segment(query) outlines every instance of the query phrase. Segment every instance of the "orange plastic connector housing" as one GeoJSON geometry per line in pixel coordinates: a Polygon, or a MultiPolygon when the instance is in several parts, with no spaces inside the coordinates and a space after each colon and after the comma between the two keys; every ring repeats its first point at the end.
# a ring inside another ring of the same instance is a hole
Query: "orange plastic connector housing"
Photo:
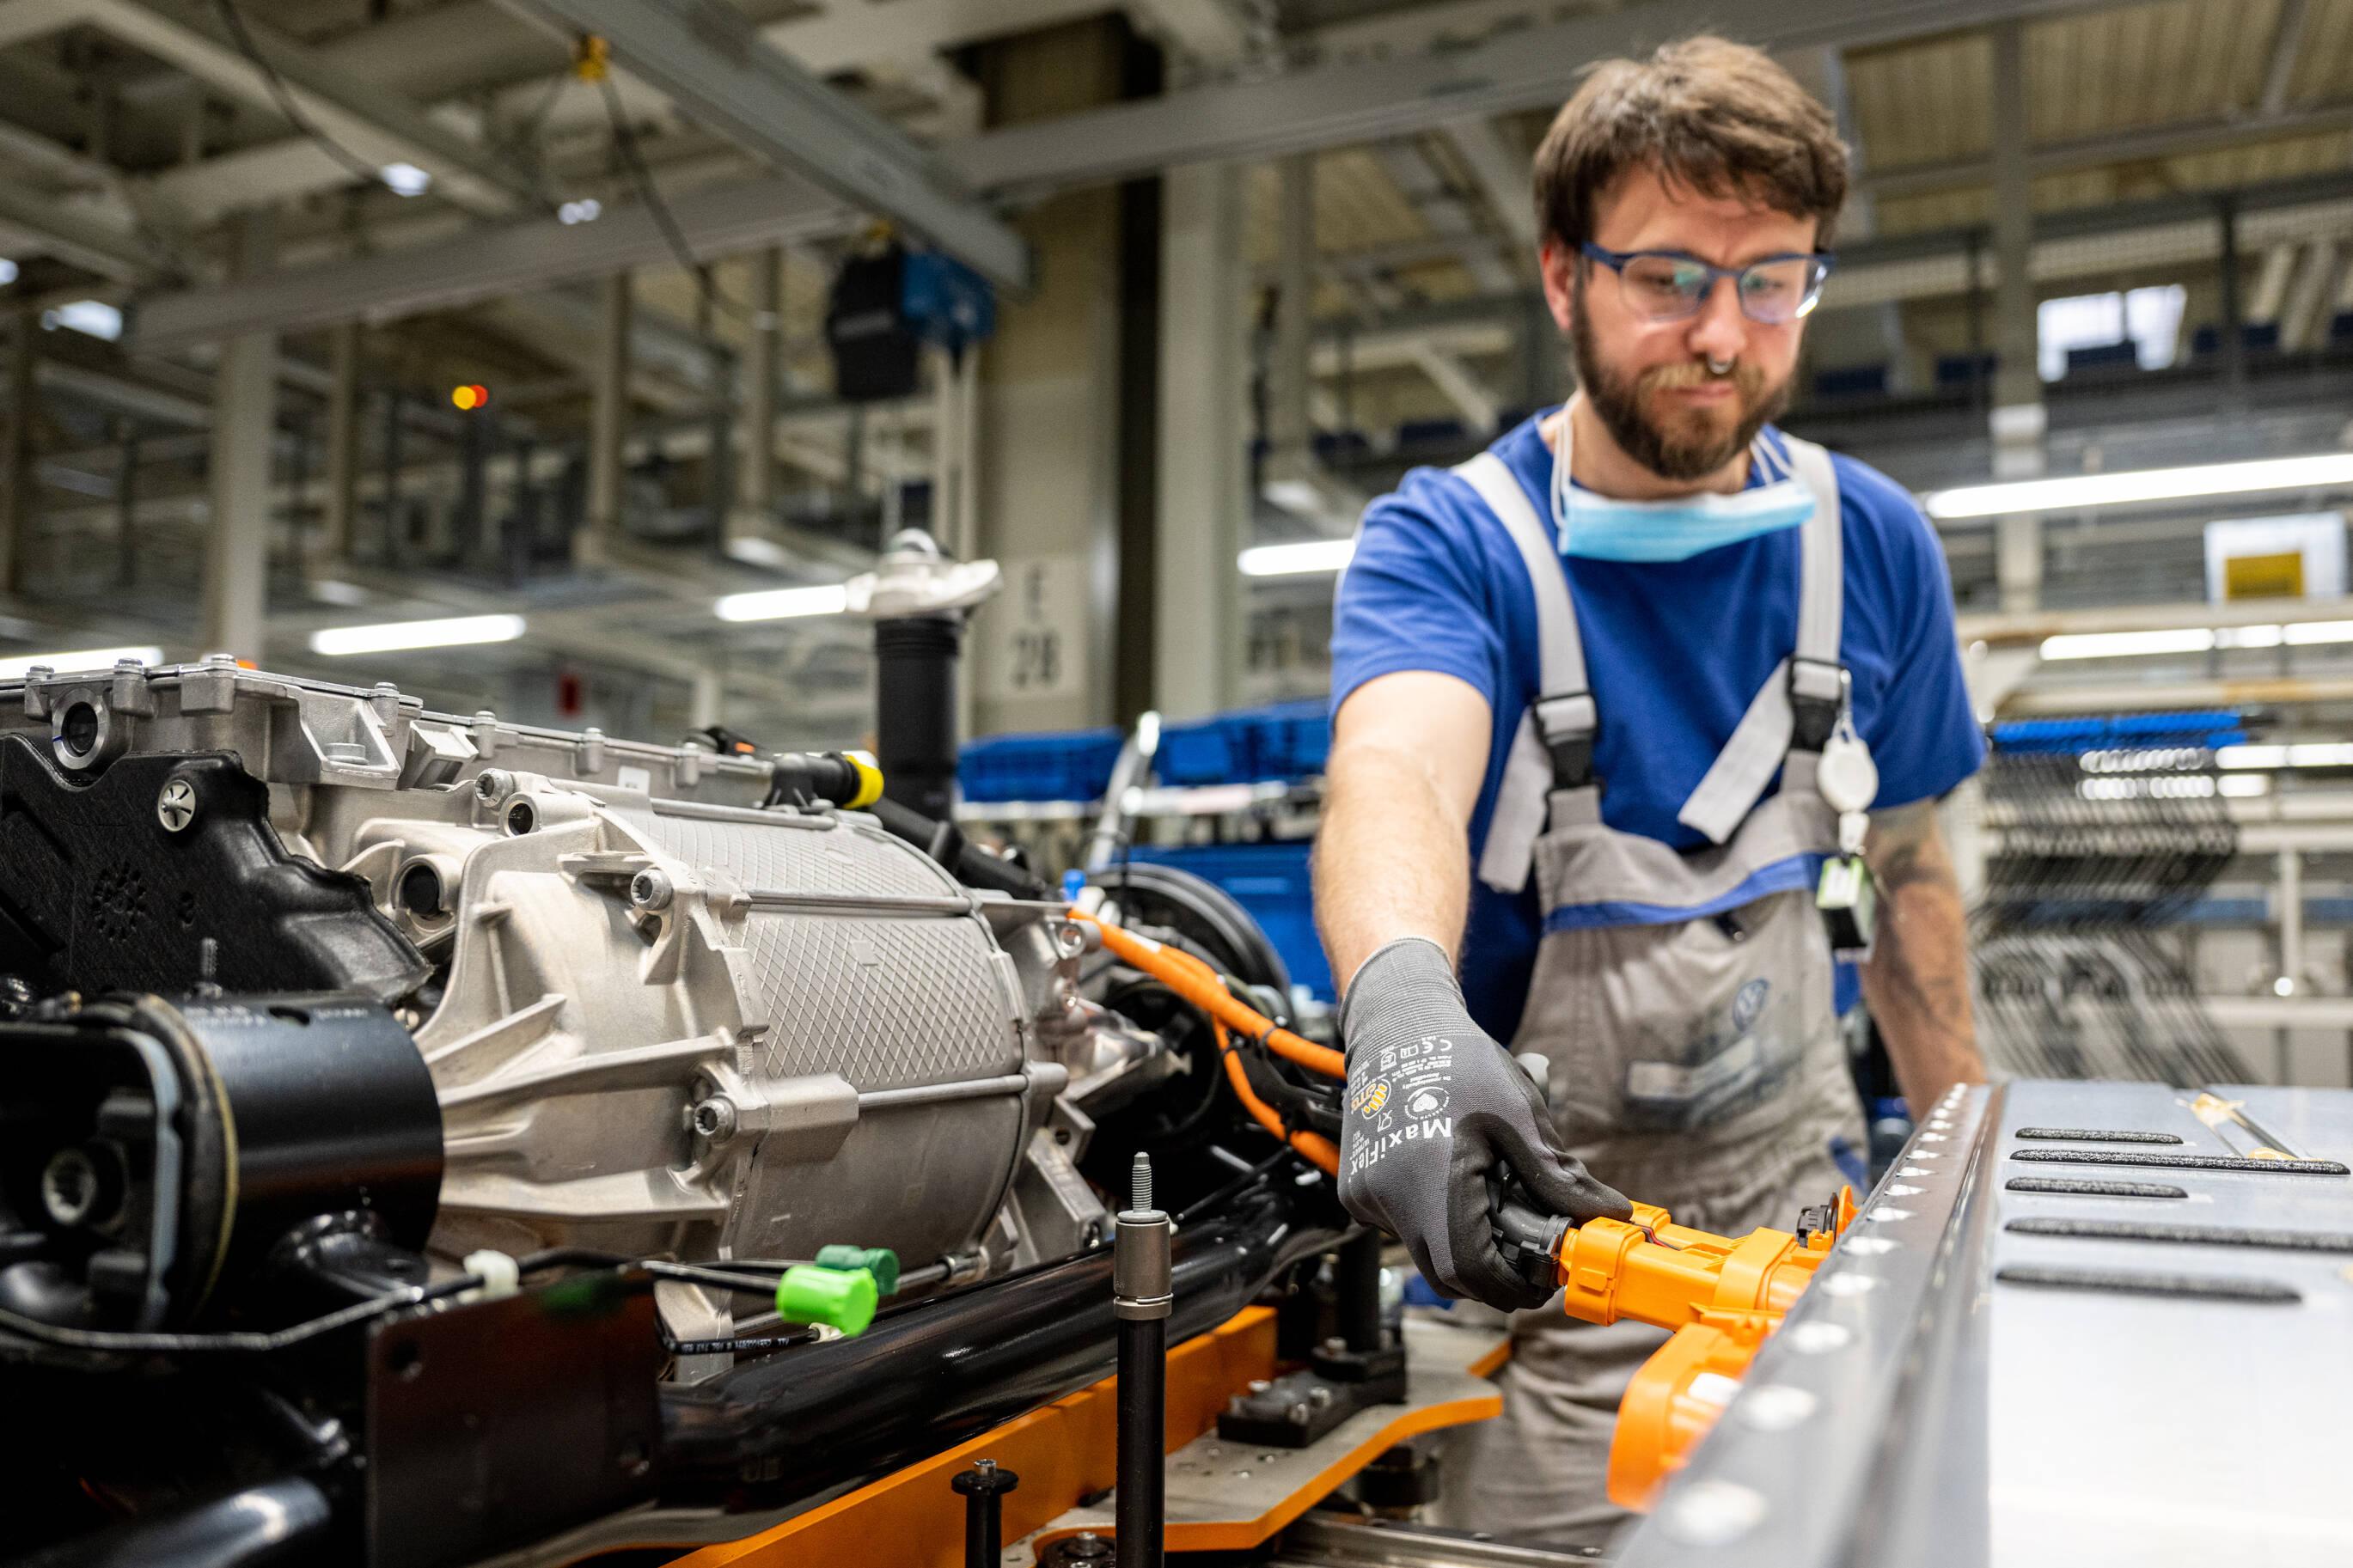
{"type": "Polygon", "coordinates": [[[1780,1321],[1778,1313],[1709,1310],[1682,1328],[1636,1373],[1621,1400],[1607,1471],[1608,1496],[1620,1506],[1645,1512],[1666,1478],[1681,1468],[1692,1449],[1723,1412],[1759,1346],[1780,1321]]]}
{"type": "Polygon", "coordinates": [[[1632,1223],[1597,1218],[1567,1233],[1556,1258],[1567,1315],[1601,1325],[1628,1319],[1677,1330],[1707,1310],[1765,1310],[1778,1317],[1794,1302],[1826,1254],[1788,1232],[1760,1228],[1736,1240],[1674,1225],[1664,1209],[1636,1203],[1632,1223]]]}
{"type": "Polygon", "coordinates": [[[1833,1205],[1832,1231],[1807,1237],[1761,1227],[1736,1240],[1674,1224],[1666,1209],[1636,1203],[1630,1223],[1597,1218],[1565,1233],[1555,1258],[1566,1311],[1571,1317],[1600,1325],[1630,1319],[1672,1331],[1673,1337],[1636,1373],[1622,1401],[1608,1472],[1608,1494],[1621,1506],[1642,1510],[1727,1404],[1755,1352],[1796,1300],[1856,1213],[1852,1188],[1842,1188],[1833,1205]]]}

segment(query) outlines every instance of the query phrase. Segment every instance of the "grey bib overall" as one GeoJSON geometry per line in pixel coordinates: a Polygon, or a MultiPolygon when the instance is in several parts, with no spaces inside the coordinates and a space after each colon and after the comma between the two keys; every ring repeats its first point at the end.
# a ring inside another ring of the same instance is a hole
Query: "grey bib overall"
{"type": "MultiPolygon", "coordinates": [[[[1788,438],[1789,466],[1816,503],[1802,529],[1799,622],[1794,654],[1773,671],[1679,816],[1709,841],[1691,853],[1604,825],[1591,760],[1599,715],[1588,689],[1579,632],[1554,536],[1509,468],[1490,452],[1458,468],[1514,537],[1535,590],[1542,689],[1516,734],[1478,873],[1493,888],[1516,893],[1535,871],[1544,928],[1514,1053],[1539,1052],[1549,1064],[1548,1102],[1566,1147],[1630,1198],[1667,1206],[1678,1222],[1726,1235],[1793,1223],[1802,1204],[1821,1202],[1844,1180],[1831,1152],[1834,1139],[1864,1149],[1862,1118],[1836,1026],[1831,952],[1813,894],[1822,858],[1838,852],[1838,818],[1815,788],[1816,755],[1839,716],[1841,522],[1835,476],[1822,448],[1788,438]],[[1758,801],[1778,767],[1782,788],[1758,801]]],[[[1555,1306],[1514,1316],[1514,1357],[1502,1377],[1503,1416],[1463,1429],[1446,1462],[1450,1521],[1553,1545],[1603,1544],[1627,1516],[1606,1500],[1603,1476],[1619,1400],[1631,1373],[1668,1336],[1651,1326],[1576,1324],[1555,1306]]],[[[1565,420],[1556,463],[1568,465],[1565,420]]]]}

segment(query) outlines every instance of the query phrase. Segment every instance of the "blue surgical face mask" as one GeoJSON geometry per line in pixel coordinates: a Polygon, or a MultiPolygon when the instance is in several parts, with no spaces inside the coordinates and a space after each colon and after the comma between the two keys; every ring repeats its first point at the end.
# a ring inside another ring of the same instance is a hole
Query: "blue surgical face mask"
{"type": "MultiPolygon", "coordinates": [[[[1811,493],[1785,470],[1763,484],[1729,495],[1710,492],[1654,501],[1630,501],[1601,496],[1572,485],[1570,479],[1568,421],[1563,420],[1556,456],[1552,500],[1556,542],[1563,555],[1632,563],[1676,563],[1707,551],[1804,523],[1815,510],[1811,493]]],[[[1751,447],[1751,459],[1772,476],[1781,466],[1761,440],[1751,447]]]]}

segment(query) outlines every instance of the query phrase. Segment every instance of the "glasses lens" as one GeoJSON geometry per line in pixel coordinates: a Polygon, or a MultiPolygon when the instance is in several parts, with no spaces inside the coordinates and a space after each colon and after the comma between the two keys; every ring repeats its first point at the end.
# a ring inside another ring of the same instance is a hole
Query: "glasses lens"
{"type": "Polygon", "coordinates": [[[1739,299],[1744,314],[1761,323],[1775,324],[1788,322],[1807,313],[1816,303],[1825,271],[1820,262],[1813,258],[1795,258],[1761,262],[1744,270],[1738,278],[1739,299]]]}
{"type": "Polygon", "coordinates": [[[1695,262],[1662,255],[1639,255],[1629,259],[1620,272],[1629,300],[1636,309],[1656,320],[1670,320],[1694,314],[1706,293],[1710,279],[1706,268],[1695,262]]]}

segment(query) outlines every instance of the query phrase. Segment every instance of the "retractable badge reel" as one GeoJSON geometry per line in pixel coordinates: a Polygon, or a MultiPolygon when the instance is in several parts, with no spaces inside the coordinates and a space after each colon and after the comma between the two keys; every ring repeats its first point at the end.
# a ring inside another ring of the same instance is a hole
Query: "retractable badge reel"
{"type": "Polygon", "coordinates": [[[1824,920],[1834,957],[1842,962],[1862,962],[1871,954],[1875,918],[1875,889],[1862,853],[1870,807],[1876,796],[1880,778],[1867,747],[1853,728],[1851,706],[1851,679],[1842,673],[1842,691],[1837,725],[1818,756],[1818,787],[1823,800],[1839,815],[1839,854],[1824,863],[1818,887],[1817,904],[1824,920]]]}

